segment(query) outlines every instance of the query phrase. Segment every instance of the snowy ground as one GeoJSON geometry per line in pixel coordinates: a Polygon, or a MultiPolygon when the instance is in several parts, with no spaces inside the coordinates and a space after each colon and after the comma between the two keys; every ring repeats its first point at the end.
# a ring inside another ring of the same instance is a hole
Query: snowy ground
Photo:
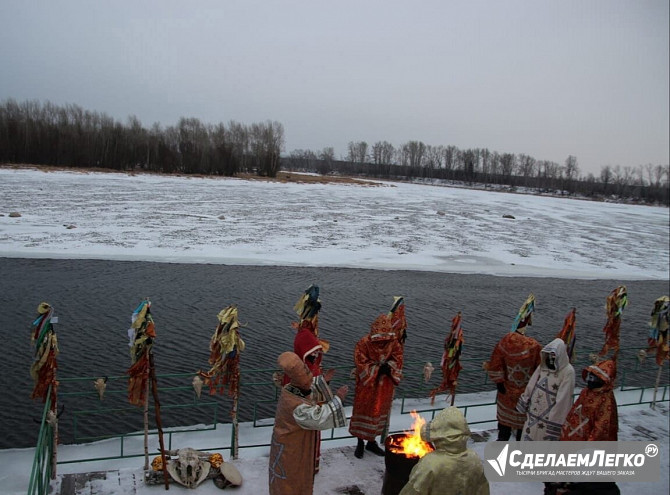
{"type": "MultiPolygon", "coordinates": [[[[383,458],[367,454],[360,460],[353,457],[354,443],[352,439],[323,442],[322,468],[315,481],[314,495],[330,495],[347,492],[343,488],[357,486],[365,495],[378,495],[381,491],[384,469],[383,458]]],[[[658,482],[619,483],[622,494],[655,495],[668,492],[669,441],[668,402],[663,402],[653,411],[646,405],[620,407],[619,412],[619,440],[658,441],[661,447],[661,476],[658,482]]],[[[108,471],[106,479],[95,480],[81,489],[78,494],[116,495],[147,495],[165,492],[163,485],[146,486],[142,481],[144,459],[140,457],[121,460],[111,460],[79,464],[64,464],[59,466],[59,477],[53,484],[59,490],[62,475],[69,473],[108,471]]],[[[224,454],[224,459],[237,467],[244,479],[242,486],[226,491],[243,495],[256,495],[267,493],[267,480],[269,447],[241,450],[239,459],[232,461],[224,454]]],[[[17,495],[24,493],[29,482],[29,467],[32,462],[34,449],[0,449],[0,494],[17,495]]],[[[59,460],[112,456],[118,451],[118,442],[108,441],[86,445],[59,447],[59,460]]],[[[537,495],[542,493],[543,485],[537,482],[511,483],[491,483],[491,494],[537,495]]],[[[175,437],[174,442],[182,447],[203,448],[212,442],[211,436],[215,434],[228,439],[227,425],[221,425],[221,433],[193,433],[175,437]]],[[[270,428],[254,428],[249,424],[242,424],[240,435],[241,444],[257,444],[269,442],[270,428]]],[[[400,406],[395,403],[391,425],[393,431],[410,430],[412,417],[400,414],[400,406]]],[[[457,397],[457,407],[472,403],[492,402],[494,396],[492,392],[457,397]]],[[[197,494],[214,495],[222,492],[209,479],[197,488],[197,494]]],[[[495,424],[484,424],[471,428],[480,437],[488,432],[495,438],[495,424]]],[[[143,453],[141,437],[136,437],[136,444],[126,444],[126,453],[143,453]]],[[[469,445],[484,459],[485,441],[472,441],[469,445]]],[[[170,493],[185,494],[194,492],[172,482],[170,493]]],[[[494,405],[477,412],[485,417],[495,417],[494,405]]],[[[626,403],[622,392],[617,395],[619,403],[626,403]]],[[[158,446],[157,439],[151,438],[152,449],[158,446]]],[[[347,435],[345,428],[334,436],[347,435]]],[[[418,408],[423,401],[417,401],[418,408]]]]}
{"type": "MultiPolygon", "coordinates": [[[[85,258],[255,265],[335,266],[523,276],[633,280],[669,280],[670,274],[668,209],[407,184],[380,183],[376,186],[283,184],[231,179],[185,178],[118,174],[59,172],[45,173],[30,169],[0,169],[0,257],[85,258]]],[[[384,459],[367,455],[363,460],[354,459],[352,440],[324,443],[323,470],[316,478],[315,495],[342,493],[339,488],[356,485],[366,494],[380,494],[384,459]]],[[[665,402],[654,412],[647,406],[620,407],[620,440],[660,440],[662,447],[661,482],[621,484],[622,493],[649,494],[668,493],[668,410],[665,402]]],[[[161,486],[146,487],[141,481],[143,460],[131,459],[59,466],[59,474],[103,470],[118,470],[80,492],[103,495],[159,493],[161,486]]],[[[0,450],[0,493],[10,495],[26,493],[33,456],[33,449],[0,450]]],[[[267,449],[242,449],[240,459],[234,462],[244,476],[244,484],[232,493],[267,494],[267,449]]],[[[59,457],[115,455],[107,443],[88,446],[60,446],[59,457]]],[[[541,494],[541,483],[493,483],[492,494],[541,494]]],[[[241,438],[251,444],[255,435],[269,435],[268,427],[256,432],[244,424],[241,438]]],[[[409,429],[409,417],[393,414],[392,430],[409,429]]],[[[209,480],[196,491],[201,494],[220,493],[209,480]]],[[[195,436],[181,439],[180,445],[197,448],[200,440],[195,436]]],[[[491,401],[489,396],[460,397],[457,406],[469,401],[491,401]]],[[[483,456],[484,442],[471,444],[483,456]]],[[[172,484],[172,493],[192,493],[172,484]]]]}

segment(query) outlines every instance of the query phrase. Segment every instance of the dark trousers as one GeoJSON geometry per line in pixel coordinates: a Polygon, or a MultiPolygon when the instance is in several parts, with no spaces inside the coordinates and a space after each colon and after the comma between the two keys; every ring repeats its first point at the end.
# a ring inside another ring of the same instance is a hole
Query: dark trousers
{"type": "MultiPolygon", "coordinates": [[[[498,436],[497,441],[507,441],[511,438],[512,427],[498,423],[498,436]]],[[[520,442],[522,434],[522,429],[518,429],[516,432],[516,440],[520,442]]]]}
{"type": "Polygon", "coordinates": [[[620,495],[620,491],[615,482],[588,482],[550,483],[545,483],[544,495],[620,495]]]}

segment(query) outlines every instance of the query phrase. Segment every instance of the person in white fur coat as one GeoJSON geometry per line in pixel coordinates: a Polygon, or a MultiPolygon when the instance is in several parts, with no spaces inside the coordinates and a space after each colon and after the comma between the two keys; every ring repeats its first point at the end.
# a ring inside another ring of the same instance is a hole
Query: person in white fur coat
{"type": "Polygon", "coordinates": [[[527,415],[522,434],[522,441],[556,441],[560,439],[561,429],[566,417],[572,406],[575,381],[574,367],[570,364],[565,344],[562,339],[556,338],[541,350],[541,362],[534,372],[524,392],[517,403],[517,410],[527,415]]]}

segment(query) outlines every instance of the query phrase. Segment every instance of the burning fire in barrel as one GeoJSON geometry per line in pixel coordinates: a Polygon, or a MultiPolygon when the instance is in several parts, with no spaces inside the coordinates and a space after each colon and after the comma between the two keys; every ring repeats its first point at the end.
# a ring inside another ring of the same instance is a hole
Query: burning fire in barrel
{"type": "Polygon", "coordinates": [[[408,432],[389,435],[385,441],[385,472],[383,480],[382,495],[396,495],[400,492],[407,482],[412,468],[417,464],[421,457],[434,450],[432,445],[423,441],[420,436],[421,427],[425,424],[425,420],[414,411],[410,413],[415,420],[412,426],[414,432],[408,432]]]}

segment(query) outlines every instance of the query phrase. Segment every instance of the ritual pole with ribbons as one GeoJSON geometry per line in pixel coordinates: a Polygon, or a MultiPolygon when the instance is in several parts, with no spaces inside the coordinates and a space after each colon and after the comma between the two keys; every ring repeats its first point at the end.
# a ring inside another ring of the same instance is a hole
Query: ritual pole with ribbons
{"type": "Polygon", "coordinates": [[[649,325],[648,348],[647,352],[651,352],[655,351],[655,361],[658,368],[652,402],[650,408],[655,409],[657,393],[662,373],[663,366],[666,361],[670,360],[670,346],[668,341],[670,322],[670,296],[662,296],[655,301],[651,314],[649,325]]]}
{"type": "MultiPolygon", "coordinates": [[[[390,324],[391,330],[395,335],[402,348],[404,361],[404,345],[407,338],[407,330],[408,326],[405,314],[405,301],[403,296],[394,296],[392,305],[389,311],[386,315],[390,324]]],[[[385,439],[388,435],[390,425],[390,421],[386,423],[381,439],[385,439]]],[[[395,386],[392,393],[395,399],[395,386]]],[[[391,404],[394,403],[392,399],[391,404]]]]}
{"type": "Polygon", "coordinates": [[[41,302],[37,308],[38,315],[32,324],[31,341],[34,348],[34,359],[30,369],[30,374],[34,381],[34,387],[31,395],[31,399],[41,399],[43,403],[50,397],[50,406],[46,420],[52,428],[52,437],[53,447],[50,462],[51,466],[51,478],[55,479],[57,472],[57,447],[59,441],[57,403],[57,391],[58,387],[57,374],[57,357],[59,353],[57,338],[53,325],[58,322],[58,318],[53,316],[54,308],[46,302],[41,302]]]}
{"type": "Polygon", "coordinates": [[[441,360],[442,380],[439,386],[431,390],[430,394],[431,400],[431,405],[434,404],[435,398],[438,393],[447,392],[451,395],[451,401],[450,405],[454,406],[458,376],[461,369],[460,358],[464,341],[461,323],[462,317],[460,310],[452,320],[450,334],[445,339],[443,356],[441,360]]]}
{"type": "Polygon", "coordinates": [[[394,301],[388,314],[391,321],[391,330],[396,333],[398,339],[403,347],[407,338],[407,330],[408,326],[405,314],[405,304],[404,297],[400,296],[394,296],[394,301]]]}
{"type": "MultiPolygon", "coordinates": [[[[148,445],[149,417],[148,413],[149,407],[149,392],[153,380],[155,384],[155,375],[152,351],[154,341],[156,337],[155,327],[151,312],[151,302],[146,298],[140,303],[131,316],[131,326],[128,331],[131,361],[131,367],[125,372],[129,375],[128,390],[128,399],[131,404],[144,408],[144,445],[145,461],[144,470],[149,471],[149,450],[148,445]]],[[[160,419],[160,406],[157,400],[157,391],[154,387],[154,397],[157,403],[155,409],[158,433],[161,449],[161,458],[165,477],[166,489],[169,489],[168,481],[167,465],[163,441],[162,423],[160,419]]]]}
{"type": "Polygon", "coordinates": [[[627,289],[622,285],[611,291],[607,298],[606,304],[607,320],[603,330],[605,334],[605,342],[599,354],[601,356],[606,356],[610,350],[613,351],[612,359],[616,360],[619,351],[620,339],[620,328],[623,310],[627,306],[628,302],[627,289]]]}
{"type": "MultiPolygon", "coordinates": [[[[230,305],[219,312],[217,316],[218,322],[210,341],[210,356],[208,361],[211,367],[207,372],[198,371],[198,375],[204,379],[204,383],[208,385],[210,395],[221,394],[227,394],[233,401],[231,412],[233,431],[231,449],[231,455],[234,459],[238,459],[238,419],[237,415],[240,386],[240,353],[245,350],[245,344],[239,333],[238,311],[236,305],[230,305]]],[[[195,392],[199,394],[197,387],[195,392]]]]}
{"type": "Polygon", "coordinates": [[[567,314],[564,319],[563,327],[558,333],[556,337],[562,339],[565,344],[569,362],[572,363],[574,359],[576,340],[576,308],[572,308],[567,314]]]}

